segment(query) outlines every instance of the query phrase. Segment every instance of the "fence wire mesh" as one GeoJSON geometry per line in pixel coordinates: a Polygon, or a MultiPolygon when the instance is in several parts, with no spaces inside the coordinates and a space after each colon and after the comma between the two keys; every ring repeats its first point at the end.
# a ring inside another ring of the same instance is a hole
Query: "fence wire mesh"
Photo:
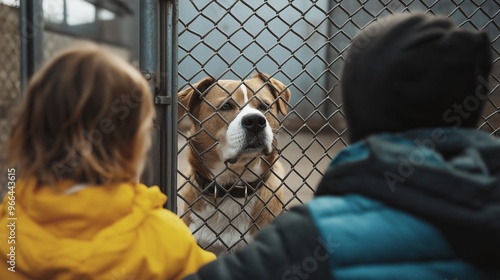
{"type": "MultiPolygon", "coordinates": [[[[340,96],[339,81],[346,49],[357,32],[375,19],[391,14],[405,12],[421,12],[444,15],[450,18],[461,27],[483,30],[489,34],[492,43],[493,67],[490,96],[483,114],[483,122],[479,128],[497,135],[500,128],[499,101],[500,57],[500,1],[420,0],[399,0],[332,1],[324,0],[310,1],[302,0],[290,1],[280,0],[274,1],[193,0],[179,2],[180,25],[179,34],[179,91],[196,87],[198,82],[208,76],[220,79],[246,80],[257,72],[263,72],[284,84],[291,92],[289,113],[280,119],[281,127],[278,136],[279,161],[284,167],[285,173],[279,176],[279,187],[284,193],[282,204],[286,207],[305,202],[310,199],[328,163],[339,150],[347,145],[345,120],[340,96]]],[[[223,238],[224,232],[230,230],[238,215],[251,216],[244,206],[234,214],[223,213],[223,206],[202,196],[194,199],[190,190],[194,180],[189,166],[204,167],[211,165],[206,158],[188,150],[194,150],[193,143],[199,134],[206,134],[212,145],[201,153],[208,153],[218,145],[218,135],[211,134],[211,118],[224,118],[216,112],[203,119],[195,120],[195,125],[186,121],[193,113],[188,112],[188,117],[180,118],[178,176],[179,204],[188,204],[178,212],[188,221],[195,235],[210,234],[218,240],[204,246],[209,247],[218,242],[230,249],[236,247],[237,241],[229,242],[223,238]],[[218,209],[207,214],[194,205],[201,200],[218,209]],[[225,219],[227,223],[217,228],[211,223],[213,219],[225,219]],[[193,158],[204,158],[200,164],[193,164],[193,158]]],[[[210,174],[211,180],[224,173],[220,170],[210,174]]],[[[242,242],[250,229],[239,232],[242,242]]],[[[203,97],[201,102],[211,103],[210,97],[203,97]]],[[[271,202],[261,200],[264,208],[271,202]]],[[[225,89],[229,96],[235,89],[225,89]]],[[[212,103],[213,112],[217,109],[212,103]]]]}

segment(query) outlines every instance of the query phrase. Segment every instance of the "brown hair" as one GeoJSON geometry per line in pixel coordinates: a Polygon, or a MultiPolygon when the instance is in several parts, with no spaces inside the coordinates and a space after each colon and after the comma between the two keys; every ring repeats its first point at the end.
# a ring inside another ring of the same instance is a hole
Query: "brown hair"
{"type": "Polygon", "coordinates": [[[150,135],[154,113],[154,107],[148,85],[139,72],[125,61],[93,44],[86,44],[79,47],[66,50],[54,57],[32,77],[12,129],[8,145],[9,151],[8,157],[10,164],[17,165],[23,178],[35,178],[39,183],[50,184],[63,179],[70,179],[79,182],[96,184],[120,182],[137,182],[143,167],[146,153],[151,143],[150,135]]]}

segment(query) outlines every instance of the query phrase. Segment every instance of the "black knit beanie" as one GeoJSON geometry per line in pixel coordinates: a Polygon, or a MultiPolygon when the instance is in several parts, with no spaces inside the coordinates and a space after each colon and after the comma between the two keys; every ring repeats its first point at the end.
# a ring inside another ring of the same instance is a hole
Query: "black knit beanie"
{"type": "Polygon", "coordinates": [[[347,54],[341,82],[344,105],[351,142],[355,142],[373,134],[384,132],[395,132],[418,128],[449,127],[475,127],[479,119],[484,103],[488,96],[488,77],[491,70],[491,50],[487,33],[457,29],[449,19],[425,14],[401,14],[383,18],[369,25],[353,39],[347,54]]]}

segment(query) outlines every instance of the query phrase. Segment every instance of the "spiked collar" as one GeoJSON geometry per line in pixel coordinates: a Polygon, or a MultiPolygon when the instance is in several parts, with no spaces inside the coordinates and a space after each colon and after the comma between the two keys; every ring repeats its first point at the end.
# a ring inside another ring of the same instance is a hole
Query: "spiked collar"
{"type": "Polygon", "coordinates": [[[228,194],[234,198],[246,198],[256,192],[258,189],[260,187],[267,181],[271,174],[271,170],[262,177],[253,182],[246,182],[240,179],[237,182],[228,184],[222,185],[217,184],[215,180],[210,180],[203,177],[197,172],[195,172],[194,178],[201,190],[204,195],[216,197],[223,197],[228,194]]]}

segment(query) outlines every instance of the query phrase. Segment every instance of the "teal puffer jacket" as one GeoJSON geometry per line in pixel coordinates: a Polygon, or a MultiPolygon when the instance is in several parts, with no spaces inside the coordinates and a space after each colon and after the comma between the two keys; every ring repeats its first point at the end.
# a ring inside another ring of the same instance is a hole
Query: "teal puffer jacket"
{"type": "Polygon", "coordinates": [[[399,280],[403,279],[412,280],[448,280],[471,279],[477,280],[486,279],[500,279],[500,275],[494,276],[457,257],[441,233],[429,223],[408,214],[389,207],[381,203],[363,196],[349,194],[344,196],[323,196],[316,198],[307,205],[320,232],[324,244],[328,244],[330,271],[332,278],[338,280],[399,280]]]}
{"type": "Polygon", "coordinates": [[[500,279],[500,140],[483,132],[465,129],[437,128],[414,130],[398,134],[384,134],[372,136],[341,151],[332,162],[317,190],[317,197],[307,205],[323,239],[339,246],[330,252],[329,263],[333,279],[500,279]]]}

